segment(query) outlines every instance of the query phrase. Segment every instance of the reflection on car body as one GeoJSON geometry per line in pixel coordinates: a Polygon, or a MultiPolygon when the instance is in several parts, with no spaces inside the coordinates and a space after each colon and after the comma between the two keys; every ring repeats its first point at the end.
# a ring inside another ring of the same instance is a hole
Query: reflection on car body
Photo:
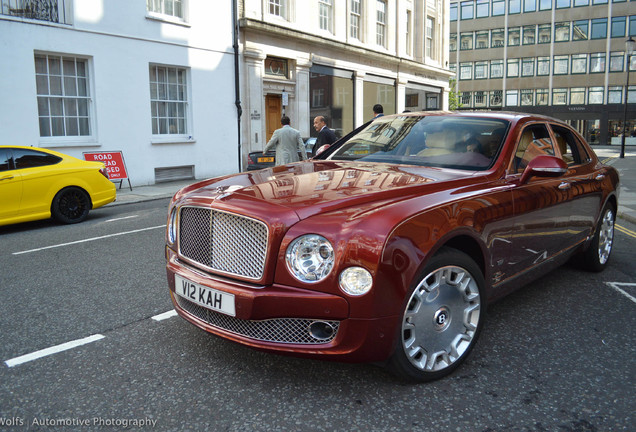
{"type": "Polygon", "coordinates": [[[486,305],[572,258],[598,272],[607,266],[612,248],[614,221],[618,204],[618,173],[600,162],[582,137],[566,124],[552,118],[514,113],[461,113],[427,112],[385,116],[366,124],[312,160],[203,181],[180,190],[170,203],[167,239],[167,278],[176,312],[194,325],[224,338],[271,352],[352,362],[382,362],[398,375],[420,382],[450,374],[469,355],[483,325],[486,305]],[[175,280],[185,281],[233,296],[235,315],[231,316],[184,296],[175,280]],[[231,186],[232,193],[217,192],[231,186]]]}

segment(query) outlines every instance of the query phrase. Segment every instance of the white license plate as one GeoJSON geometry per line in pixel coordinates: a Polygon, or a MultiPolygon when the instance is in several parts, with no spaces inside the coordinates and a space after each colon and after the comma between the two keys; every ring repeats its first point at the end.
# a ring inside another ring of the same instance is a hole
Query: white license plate
{"type": "Polygon", "coordinates": [[[234,295],[209,288],[196,283],[175,274],[175,293],[180,296],[203,307],[226,314],[231,316],[235,316],[235,299],[234,295]]]}

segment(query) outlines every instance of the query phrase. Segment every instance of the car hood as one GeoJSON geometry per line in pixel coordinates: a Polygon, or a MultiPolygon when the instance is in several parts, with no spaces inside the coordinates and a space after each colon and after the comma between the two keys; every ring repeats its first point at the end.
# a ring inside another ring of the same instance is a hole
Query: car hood
{"type": "Polygon", "coordinates": [[[440,183],[470,178],[475,172],[415,166],[354,162],[309,161],[227,176],[198,182],[183,189],[175,195],[175,201],[183,199],[203,205],[213,206],[256,216],[286,212],[293,211],[299,221],[317,214],[373,203],[381,205],[419,195],[436,192],[449,187],[440,183]]]}

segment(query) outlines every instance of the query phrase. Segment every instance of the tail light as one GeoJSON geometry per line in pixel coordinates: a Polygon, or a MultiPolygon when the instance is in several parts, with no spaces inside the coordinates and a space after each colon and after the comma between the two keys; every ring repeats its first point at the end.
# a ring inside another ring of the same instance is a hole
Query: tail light
{"type": "Polygon", "coordinates": [[[248,154],[248,164],[254,164],[254,162],[248,154]]]}
{"type": "Polygon", "coordinates": [[[109,179],[108,172],[106,168],[104,167],[99,170],[99,172],[107,179],[109,179]]]}

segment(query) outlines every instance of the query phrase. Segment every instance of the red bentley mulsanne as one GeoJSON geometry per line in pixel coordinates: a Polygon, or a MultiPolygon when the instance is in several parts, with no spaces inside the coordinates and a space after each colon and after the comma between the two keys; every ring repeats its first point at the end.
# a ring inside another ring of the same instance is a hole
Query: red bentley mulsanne
{"type": "Polygon", "coordinates": [[[185,320],[217,336],[266,351],[342,361],[381,362],[398,375],[411,380],[426,381],[448,375],[466,358],[479,336],[487,304],[572,258],[594,272],[604,269],[610,256],[618,201],[618,173],[601,163],[582,137],[568,125],[552,118],[515,113],[468,113],[428,112],[383,116],[351,133],[312,160],[202,181],[180,190],[170,203],[167,233],[167,276],[174,307],[185,320]]]}

